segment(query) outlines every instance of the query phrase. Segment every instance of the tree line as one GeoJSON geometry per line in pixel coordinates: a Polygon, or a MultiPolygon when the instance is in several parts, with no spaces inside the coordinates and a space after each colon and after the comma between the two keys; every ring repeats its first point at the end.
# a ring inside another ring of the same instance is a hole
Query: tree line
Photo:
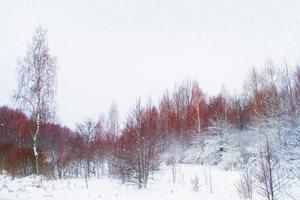
{"type": "Polygon", "coordinates": [[[72,130],[55,122],[55,96],[57,61],[50,53],[47,41],[47,31],[40,26],[35,32],[25,58],[18,62],[18,86],[15,92],[14,99],[20,109],[13,109],[5,106],[0,108],[0,170],[14,176],[24,176],[32,174],[42,174],[54,178],[77,177],[85,177],[88,188],[88,177],[93,176],[99,177],[109,175],[117,178],[124,182],[136,183],[140,189],[146,186],[152,173],[156,171],[163,162],[168,164],[179,162],[181,158],[175,158],[179,151],[174,147],[179,145],[182,150],[188,149],[195,141],[199,143],[202,149],[208,146],[203,138],[218,134],[220,138],[218,145],[218,152],[224,152],[226,140],[224,134],[227,128],[240,132],[249,130],[251,126],[261,120],[288,117],[293,120],[298,114],[300,102],[300,67],[292,67],[287,64],[277,65],[270,60],[266,62],[265,66],[261,71],[253,68],[244,84],[244,88],[240,95],[230,95],[223,91],[213,97],[205,94],[196,81],[187,80],[177,84],[172,91],[166,91],[157,105],[153,105],[151,101],[144,103],[139,99],[129,113],[124,124],[120,129],[117,106],[112,104],[110,111],[103,117],[97,120],[86,119],[77,125],[76,129],[72,130]],[[171,152],[166,158],[166,152],[171,152]]]}

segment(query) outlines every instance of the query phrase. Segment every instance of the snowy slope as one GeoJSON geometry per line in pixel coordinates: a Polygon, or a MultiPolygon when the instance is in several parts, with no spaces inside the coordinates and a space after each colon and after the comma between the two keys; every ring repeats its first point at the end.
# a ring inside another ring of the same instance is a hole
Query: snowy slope
{"type": "Polygon", "coordinates": [[[12,180],[11,177],[3,176],[0,177],[0,199],[54,199],[103,199],[107,200],[114,199],[141,199],[145,200],[162,199],[174,200],[179,199],[201,199],[205,200],[224,199],[232,200],[239,199],[234,185],[238,178],[238,172],[227,172],[214,169],[211,170],[212,174],[213,192],[211,194],[208,184],[206,184],[208,176],[207,171],[207,167],[203,167],[195,165],[177,165],[177,178],[176,183],[172,183],[172,178],[171,171],[167,167],[159,172],[154,181],[152,180],[147,189],[138,190],[135,186],[129,185],[123,185],[113,179],[108,178],[98,179],[94,178],[89,180],[89,187],[87,190],[86,188],[84,179],[52,180],[40,179],[33,176],[12,180]],[[191,181],[195,176],[199,176],[199,191],[194,191],[191,181]]]}
{"type": "MultiPolygon", "coordinates": [[[[99,179],[95,178],[91,178],[88,183],[88,190],[86,187],[84,178],[76,179],[75,178],[63,180],[48,180],[45,178],[37,178],[33,176],[12,180],[12,178],[4,175],[0,176],[0,200],[12,199],[16,200],[20,199],[24,200],[37,199],[62,199],[67,200],[82,199],[129,200],[182,200],[194,200],[198,199],[205,200],[239,200],[240,198],[237,192],[236,187],[239,177],[239,172],[235,171],[224,171],[217,168],[211,168],[212,186],[212,193],[210,192],[208,166],[205,166],[181,164],[177,166],[177,174],[176,183],[172,183],[172,174],[170,168],[166,167],[157,173],[156,178],[152,180],[147,189],[138,190],[135,186],[121,184],[114,179],[106,178],[99,179]],[[195,191],[193,188],[192,180],[197,176],[199,179],[199,191],[195,191]]],[[[300,193],[295,186],[292,194],[295,199],[300,198],[300,193]]],[[[261,200],[261,197],[255,192],[253,199],[261,200]]]]}

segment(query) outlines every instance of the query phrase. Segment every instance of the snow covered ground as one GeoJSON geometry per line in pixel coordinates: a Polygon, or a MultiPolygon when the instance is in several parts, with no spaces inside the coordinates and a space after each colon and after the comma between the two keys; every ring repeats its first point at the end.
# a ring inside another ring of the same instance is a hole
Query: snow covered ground
{"type": "MultiPolygon", "coordinates": [[[[11,177],[0,175],[0,200],[12,199],[16,200],[20,199],[24,200],[37,199],[62,199],[66,200],[71,199],[99,199],[112,200],[116,199],[131,200],[191,200],[239,200],[240,198],[236,189],[236,185],[239,178],[239,173],[232,171],[225,171],[215,168],[211,168],[212,188],[212,194],[210,190],[208,167],[195,165],[180,164],[177,168],[177,179],[174,185],[170,168],[166,167],[157,173],[156,178],[148,185],[147,189],[137,189],[136,186],[120,184],[117,180],[109,178],[100,178],[102,179],[93,178],[89,179],[87,190],[84,178],[77,179],[73,178],[64,180],[48,180],[45,178],[42,179],[32,176],[24,178],[15,178],[13,181],[11,177]],[[197,176],[199,179],[199,191],[194,191],[192,181],[197,176]]],[[[253,199],[260,199],[259,195],[255,194],[253,199]]]]}

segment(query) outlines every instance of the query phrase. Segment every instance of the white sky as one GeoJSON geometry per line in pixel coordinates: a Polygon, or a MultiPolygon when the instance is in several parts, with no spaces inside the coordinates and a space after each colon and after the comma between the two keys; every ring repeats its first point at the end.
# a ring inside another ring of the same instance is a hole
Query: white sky
{"type": "Polygon", "coordinates": [[[123,117],[139,96],[145,99],[149,97],[157,99],[165,89],[172,88],[176,82],[186,79],[196,79],[207,94],[216,94],[224,83],[230,92],[241,91],[243,81],[252,65],[262,66],[267,59],[271,58],[280,63],[286,58],[291,64],[297,62],[300,54],[300,0],[294,0],[72,0],[0,0],[0,105],[13,105],[11,100],[12,92],[16,86],[16,80],[15,71],[17,58],[25,55],[27,42],[30,42],[34,30],[38,25],[42,25],[48,29],[49,43],[52,54],[58,57],[58,87],[57,100],[59,117],[64,124],[74,127],[75,123],[86,117],[96,118],[102,112],[106,112],[114,100],[117,104],[123,117]]]}

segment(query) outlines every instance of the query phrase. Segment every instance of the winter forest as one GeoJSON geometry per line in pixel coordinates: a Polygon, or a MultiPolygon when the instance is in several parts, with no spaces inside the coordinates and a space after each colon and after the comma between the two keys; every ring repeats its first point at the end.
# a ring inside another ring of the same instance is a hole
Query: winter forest
{"type": "Polygon", "coordinates": [[[0,0],[0,23],[3,28],[0,32],[0,200],[63,199],[120,200],[296,200],[300,200],[300,62],[292,60],[295,53],[299,58],[300,38],[299,3],[285,3],[275,0],[271,4],[255,0],[251,3],[201,1],[189,0],[159,1],[113,0],[66,1],[40,2],[33,0],[15,3],[0,0]],[[224,78],[226,73],[226,84],[215,94],[205,87],[224,78]],[[74,121],[73,115],[82,117],[73,126],[69,124],[65,112],[74,121]],[[124,113],[124,105],[129,102],[128,97],[135,102],[124,113]],[[98,118],[86,117],[95,108],[98,118]],[[14,79],[7,74],[14,67],[14,79]],[[248,66],[228,67],[246,62],[248,66]],[[246,78],[242,74],[242,67],[247,68],[246,78]],[[165,80],[170,80],[172,86],[168,88],[165,80]],[[79,75],[85,71],[89,71],[89,76],[79,75]],[[232,93],[234,85],[241,89],[232,93]],[[95,101],[99,101],[99,107],[94,107],[95,101]],[[187,71],[195,76],[185,76],[187,71]],[[82,101],[82,96],[86,96],[87,101],[82,101]],[[281,57],[290,56],[280,62],[281,57]],[[242,79],[242,84],[238,85],[238,79],[242,79]],[[101,110],[104,104],[107,110],[101,110]],[[110,101],[114,97],[117,101],[110,101]]]}
{"type": "Polygon", "coordinates": [[[48,46],[46,29],[38,27],[35,31],[25,57],[17,65],[18,84],[13,97],[19,109],[2,106],[0,110],[0,171],[2,175],[0,181],[1,190],[10,185],[4,181],[19,179],[33,175],[40,177],[36,184],[41,184],[48,180],[66,180],[77,178],[84,180],[84,187],[88,190],[90,180],[105,179],[112,179],[123,185],[131,185],[141,190],[160,181],[154,178],[164,170],[170,170],[170,185],[183,181],[182,167],[189,165],[203,170],[194,174],[187,180],[192,191],[197,192],[203,187],[209,188],[209,193],[214,193],[215,185],[223,183],[222,177],[215,181],[213,168],[230,172],[238,172],[238,177],[233,185],[237,198],[274,200],[283,199],[299,199],[300,169],[300,68],[286,64],[278,65],[269,60],[262,71],[251,69],[242,93],[237,96],[229,96],[224,90],[215,96],[206,96],[196,81],[186,80],[178,84],[171,90],[165,92],[157,105],[137,99],[136,103],[129,112],[124,125],[119,123],[117,106],[113,104],[107,114],[96,121],[86,118],[73,130],[55,122],[55,92],[57,63],[48,46]]]}

